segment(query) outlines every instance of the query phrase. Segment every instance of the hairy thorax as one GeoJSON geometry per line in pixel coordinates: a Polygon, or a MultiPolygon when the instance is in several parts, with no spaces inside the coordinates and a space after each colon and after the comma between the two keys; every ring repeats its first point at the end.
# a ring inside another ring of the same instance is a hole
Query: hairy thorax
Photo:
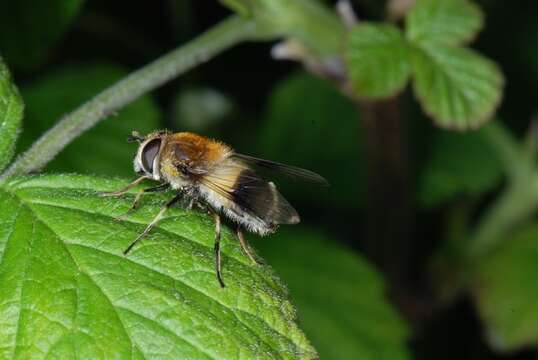
{"type": "Polygon", "coordinates": [[[228,158],[232,151],[229,147],[219,142],[205,138],[195,134],[186,132],[181,132],[168,137],[161,154],[161,174],[171,185],[174,189],[179,189],[189,186],[195,185],[204,176],[228,158]]]}

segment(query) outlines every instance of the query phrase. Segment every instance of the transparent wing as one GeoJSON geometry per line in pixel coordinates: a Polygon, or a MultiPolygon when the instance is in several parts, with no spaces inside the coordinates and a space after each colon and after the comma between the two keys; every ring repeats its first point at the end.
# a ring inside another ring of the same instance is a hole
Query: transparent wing
{"type": "Polygon", "coordinates": [[[294,224],[300,221],[299,216],[296,211],[278,191],[274,184],[265,180],[256,174],[253,170],[243,167],[239,164],[232,164],[221,167],[219,171],[214,171],[205,175],[201,181],[204,186],[232,202],[243,211],[264,221],[271,224],[294,224]]]}
{"type": "Polygon", "coordinates": [[[268,160],[258,158],[242,154],[235,153],[231,156],[247,164],[285,175],[291,178],[323,186],[329,186],[328,181],[318,174],[314,172],[304,169],[268,160]]]}

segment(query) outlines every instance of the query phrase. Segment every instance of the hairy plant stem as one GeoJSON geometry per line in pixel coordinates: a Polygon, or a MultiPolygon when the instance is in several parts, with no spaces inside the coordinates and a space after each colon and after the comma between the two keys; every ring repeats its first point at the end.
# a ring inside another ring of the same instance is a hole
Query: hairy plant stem
{"type": "Polygon", "coordinates": [[[224,50],[240,42],[263,36],[252,21],[238,16],[232,16],[209,30],[193,40],[136,71],[103,91],[92,99],[65,116],[52,128],[43,135],[2,174],[0,180],[17,175],[31,172],[38,171],[57,155],[63,148],[84,132],[95,125],[101,120],[114,113],[144,94],[175,78],[179,75],[208,60],[224,50]]]}

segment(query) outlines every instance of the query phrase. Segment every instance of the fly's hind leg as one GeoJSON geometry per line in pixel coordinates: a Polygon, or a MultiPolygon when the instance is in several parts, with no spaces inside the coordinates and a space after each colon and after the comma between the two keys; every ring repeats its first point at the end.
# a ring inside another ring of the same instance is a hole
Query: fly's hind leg
{"type": "Polygon", "coordinates": [[[147,235],[151,230],[162,218],[168,209],[180,200],[183,194],[178,194],[163,206],[159,212],[151,222],[139,236],[124,250],[123,255],[127,255],[132,248],[133,248],[135,244],[147,235]]]}
{"type": "Polygon", "coordinates": [[[221,287],[224,288],[225,286],[224,282],[222,278],[221,267],[221,251],[220,247],[221,233],[221,220],[219,214],[214,213],[215,225],[215,243],[214,247],[215,259],[215,263],[216,273],[217,279],[221,287]]]}
{"type": "Polygon", "coordinates": [[[253,264],[261,265],[261,262],[260,262],[254,257],[246,240],[240,226],[238,226],[236,230],[236,233],[243,251],[249,258],[253,264]]]}

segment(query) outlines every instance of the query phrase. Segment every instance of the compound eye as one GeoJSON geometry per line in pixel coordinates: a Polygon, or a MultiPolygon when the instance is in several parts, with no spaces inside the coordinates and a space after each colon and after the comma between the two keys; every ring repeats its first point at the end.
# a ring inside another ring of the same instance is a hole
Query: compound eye
{"type": "Polygon", "coordinates": [[[145,145],[142,151],[141,157],[142,165],[144,169],[147,173],[153,173],[153,166],[154,160],[158,153],[160,148],[161,143],[161,139],[154,139],[145,145]]]}

